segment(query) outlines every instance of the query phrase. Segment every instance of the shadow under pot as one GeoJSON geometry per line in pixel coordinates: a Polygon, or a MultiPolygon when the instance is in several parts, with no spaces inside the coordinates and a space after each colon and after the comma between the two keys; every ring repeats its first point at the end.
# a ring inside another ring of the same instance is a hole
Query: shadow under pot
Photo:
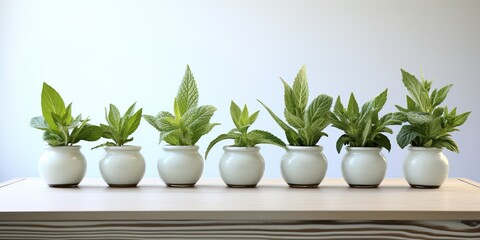
{"type": "Polygon", "coordinates": [[[345,180],[350,187],[365,188],[375,188],[379,186],[385,177],[387,165],[385,157],[381,153],[382,148],[378,147],[346,147],[346,153],[343,158],[342,163],[342,174],[345,180]]]}
{"type": "Polygon", "coordinates": [[[448,160],[442,151],[442,148],[409,147],[408,148],[408,152],[403,165],[404,176],[412,188],[439,188],[444,182],[448,178],[449,166],[448,160]]]}
{"type": "Polygon", "coordinates": [[[328,165],[327,160],[322,151],[324,147],[318,146],[287,146],[287,150],[281,160],[281,174],[286,183],[291,187],[306,188],[313,187],[317,187],[325,177],[328,165]]]}
{"type": "Polygon", "coordinates": [[[264,159],[260,153],[260,147],[255,146],[253,147],[241,147],[223,146],[224,152],[220,159],[219,167],[221,178],[228,187],[239,188],[244,188],[255,187],[260,181],[263,176],[265,168],[264,159]]]}
{"type": "Polygon", "coordinates": [[[102,177],[107,184],[111,187],[135,187],[140,182],[144,175],[145,171],[145,162],[144,158],[140,152],[141,147],[137,146],[108,146],[104,148],[105,154],[99,163],[99,166],[102,177]]]}
{"type": "Polygon", "coordinates": [[[204,167],[204,161],[202,157],[198,152],[199,148],[198,146],[179,146],[166,145],[163,148],[165,154],[158,159],[157,167],[159,175],[163,182],[169,187],[193,187],[201,177],[204,167]]]}
{"type": "Polygon", "coordinates": [[[86,159],[80,150],[81,146],[46,146],[38,161],[38,170],[40,176],[49,187],[76,187],[83,179],[85,175],[87,166],[86,159]]]}

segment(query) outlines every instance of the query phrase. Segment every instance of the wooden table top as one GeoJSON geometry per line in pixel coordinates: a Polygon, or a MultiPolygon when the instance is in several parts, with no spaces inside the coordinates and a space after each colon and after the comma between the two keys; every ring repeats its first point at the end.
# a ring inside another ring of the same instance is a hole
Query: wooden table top
{"type": "Polygon", "coordinates": [[[0,221],[17,220],[215,220],[223,219],[228,220],[480,220],[480,184],[467,179],[448,179],[440,189],[413,189],[402,179],[386,179],[379,188],[371,189],[349,188],[342,179],[325,179],[318,188],[306,189],[290,188],[280,179],[263,179],[256,188],[242,189],[227,188],[221,180],[201,179],[194,188],[168,188],[158,179],[145,179],[135,188],[110,188],[100,179],[84,179],[78,188],[50,188],[38,178],[27,178],[14,180],[0,184],[0,221]]]}

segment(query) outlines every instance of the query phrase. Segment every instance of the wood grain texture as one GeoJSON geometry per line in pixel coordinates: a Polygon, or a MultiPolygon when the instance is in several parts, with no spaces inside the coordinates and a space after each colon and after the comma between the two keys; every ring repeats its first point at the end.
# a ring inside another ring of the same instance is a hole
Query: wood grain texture
{"type": "Polygon", "coordinates": [[[70,221],[66,222],[52,221],[25,221],[19,222],[15,221],[5,222],[0,225],[0,239],[132,239],[241,239],[440,239],[444,240],[453,239],[480,239],[480,225],[470,225],[453,221],[427,221],[423,222],[409,221],[367,221],[363,222],[353,221],[225,221],[198,221],[70,221]]]}
{"type": "Polygon", "coordinates": [[[21,181],[0,188],[0,221],[11,220],[68,220],[72,221],[93,220],[226,220],[355,220],[363,221],[384,220],[480,220],[480,189],[474,185],[457,179],[449,179],[440,189],[413,189],[402,179],[386,179],[378,189],[350,189],[342,179],[325,179],[319,188],[307,189],[290,188],[281,180],[262,180],[256,189],[236,189],[228,188],[219,180],[201,180],[195,188],[168,188],[158,179],[144,179],[137,188],[110,188],[100,179],[86,179],[76,188],[50,188],[39,179],[34,178],[21,181]]]}

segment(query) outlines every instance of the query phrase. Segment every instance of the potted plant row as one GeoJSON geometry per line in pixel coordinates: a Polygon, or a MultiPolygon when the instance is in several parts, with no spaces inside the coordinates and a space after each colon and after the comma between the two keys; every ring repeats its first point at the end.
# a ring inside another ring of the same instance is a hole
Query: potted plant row
{"type": "MultiPolygon", "coordinates": [[[[263,176],[265,164],[257,144],[271,144],[285,148],[286,152],[281,159],[281,171],[283,179],[290,187],[317,187],[325,177],[328,164],[321,145],[317,145],[322,136],[327,136],[324,130],[329,124],[345,133],[338,138],[336,147],[339,154],[344,145],[347,151],[342,160],[342,175],[350,187],[376,187],[384,180],[387,163],[380,151],[384,148],[390,152],[391,144],[385,133],[392,133],[391,125],[403,125],[397,136],[397,143],[402,148],[409,146],[409,152],[404,162],[403,170],[406,180],[414,188],[436,188],[442,185],[448,175],[448,160],[442,152],[443,147],[458,153],[458,146],[451,137],[451,133],[466,122],[470,112],[458,114],[456,108],[451,109],[439,106],[445,99],[452,85],[448,85],[438,89],[431,89],[432,82],[425,79],[420,80],[402,69],[402,80],[408,92],[406,107],[396,106],[399,111],[380,116],[380,112],[387,101],[387,89],[360,107],[352,92],[346,109],[338,97],[331,112],[332,98],[324,94],[319,95],[308,104],[309,93],[305,65],[298,72],[291,86],[282,79],[284,90],[284,121],[262,102],[258,100],[284,132],[289,145],[269,132],[261,130],[247,131],[257,118],[259,110],[250,115],[246,105],[241,109],[233,100],[230,105],[230,112],[235,128],[211,141],[205,153],[205,160],[215,143],[228,139],[234,140],[233,145],[225,146],[219,165],[221,177],[228,187],[255,187],[263,176]]],[[[69,187],[78,185],[85,175],[87,162],[80,151],[79,140],[95,141],[101,138],[112,140],[93,148],[104,147],[105,153],[99,164],[101,175],[110,187],[129,187],[138,185],[145,172],[145,161],[138,146],[125,145],[133,140],[131,136],[141,123],[142,109],[135,111],[135,103],[130,106],[123,116],[115,105],[110,104],[109,110],[105,109],[106,124],[92,125],[80,115],[74,118],[72,114],[72,104],[66,106],[59,93],[45,82],[42,88],[41,101],[42,115],[31,119],[30,126],[44,131],[43,138],[48,144],[38,162],[39,174],[50,187],[69,187]]],[[[188,65],[173,104],[173,113],[162,111],[155,115],[143,115],[144,119],[160,132],[159,143],[167,142],[163,149],[165,154],[157,161],[158,174],[168,187],[193,187],[202,176],[204,161],[196,144],[200,138],[211,131],[219,123],[209,123],[216,109],[210,105],[198,106],[199,92],[193,75],[188,65]]]]}

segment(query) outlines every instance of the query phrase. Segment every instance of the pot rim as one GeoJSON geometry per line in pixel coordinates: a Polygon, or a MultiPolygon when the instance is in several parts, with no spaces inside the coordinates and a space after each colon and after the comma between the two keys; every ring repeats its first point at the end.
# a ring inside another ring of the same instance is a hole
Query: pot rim
{"type": "Polygon", "coordinates": [[[311,146],[296,146],[288,145],[286,146],[287,150],[304,151],[316,151],[320,150],[321,151],[323,150],[323,146],[319,145],[311,146]]]}
{"type": "Polygon", "coordinates": [[[142,147],[141,146],[131,145],[125,145],[121,146],[105,146],[104,148],[105,150],[122,151],[138,151],[142,149],[142,147]]]}
{"type": "Polygon", "coordinates": [[[199,150],[199,146],[197,145],[164,145],[162,148],[165,150],[178,150],[191,151],[195,151],[199,150]]]}
{"type": "Polygon", "coordinates": [[[231,145],[227,145],[223,147],[224,152],[225,151],[229,151],[244,152],[251,152],[256,151],[256,152],[260,151],[261,148],[259,146],[247,147],[238,147],[231,145]]]}
{"type": "Polygon", "coordinates": [[[348,146],[347,145],[346,150],[357,151],[380,151],[384,148],[380,147],[352,147],[348,146]]]}
{"type": "Polygon", "coordinates": [[[424,147],[412,146],[408,146],[408,148],[407,149],[411,151],[442,151],[443,149],[444,148],[432,147],[424,147]]]}
{"type": "Polygon", "coordinates": [[[45,149],[60,149],[58,150],[62,149],[67,150],[80,149],[81,147],[80,145],[64,146],[57,146],[47,145],[46,144],[45,149]]]}

